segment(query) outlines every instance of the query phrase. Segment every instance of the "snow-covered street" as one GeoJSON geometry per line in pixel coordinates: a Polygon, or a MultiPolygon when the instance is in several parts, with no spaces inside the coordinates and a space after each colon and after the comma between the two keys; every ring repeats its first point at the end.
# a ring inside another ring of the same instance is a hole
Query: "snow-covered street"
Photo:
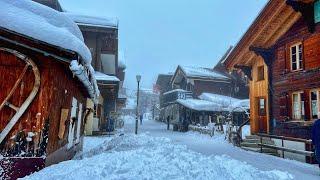
{"type": "Polygon", "coordinates": [[[319,178],[319,172],[317,167],[298,162],[261,154],[244,151],[225,142],[223,135],[217,135],[212,138],[207,136],[192,132],[184,133],[169,131],[166,130],[166,125],[159,122],[145,120],[139,128],[139,136],[133,135],[134,127],[133,118],[127,118],[123,132],[124,135],[112,137],[86,137],[84,151],[73,160],[60,163],[49,167],[24,179],[123,179],[247,179],[300,179],[305,178],[310,180],[319,178]]]}

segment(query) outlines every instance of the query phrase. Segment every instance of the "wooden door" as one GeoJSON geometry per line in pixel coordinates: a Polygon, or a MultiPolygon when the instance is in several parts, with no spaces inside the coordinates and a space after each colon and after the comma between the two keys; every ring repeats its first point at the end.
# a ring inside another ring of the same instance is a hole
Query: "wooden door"
{"type": "Polygon", "coordinates": [[[258,97],[260,98],[256,98],[256,100],[257,108],[256,108],[258,112],[257,111],[258,117],[258,124],[257,122],[259,133],[267,133],[267,119],[266,102],[266,98],[264,97],[258,97]]]}

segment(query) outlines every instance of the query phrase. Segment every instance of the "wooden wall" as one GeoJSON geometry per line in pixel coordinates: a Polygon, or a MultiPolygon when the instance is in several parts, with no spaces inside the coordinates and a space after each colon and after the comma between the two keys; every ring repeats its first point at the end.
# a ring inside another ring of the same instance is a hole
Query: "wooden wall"
{"type": "Polygon", "coordinates": [[[194,80],[194,87],[193,92],[195,97],[197,97],[203,93],[205,92],[209,93],[222,94],[220,95],[230,96],[231,94],[231,82],[219,82],[200,80],[194,80]]]}
{"type": "Polygon", "coordinates": [[[315,33],[311,34],[302,18],[297,22],[296,22],[290,30],[280,39],[276,45],[275,61],[273,64],[273,70],[272,74],[273,78],[273,88],[274,92],[273,105],[273,112],[274,118],[279,121],[284,121],[287,117],[292,118],[292,92],[303,91],[304,95],[306,119],[310,121],[310,90],[316,88],[320,88],[320,25],[317,26],[315,33]],[[302,42],[303,52],[304,67],[302,71],[292,72],[290,70],[290,46],[298,42],[302,42]]]}
{"type": "MultiPolygon", "coordinates": [[[[267,75],[268,71],[267,67],[263,61],[261,57],[255,57],[257,58],[253,61],[252,68],[252,75],[253,79],[250,82],[249,89],[250,87],[249,93],[250,91],[249,97],[250,95],[250,117],[251,133],[257,133],[259,132],[259,128],[260,120],[258,113],[257,98],[262,97],[266,98],[266,109],[270,108],[269,107],[268,102],[268,77],[267,75]],[[258,67],[261,67],[259,66],[264,66],[264,74],[265,80],[258,81],[257,77],[258,71],[258,67]]],[[[269,121],[269,113],[267,109],[266,114],[266,119],[267,131],[269,131],[269,126],[267,122],[269,121]]]]}
{"type": "MultiPolygon", "coordinates": [[[[67,63],[60,62],[55,59],[38,54],[34,52],[23,50],[23,53],[32,59],[37,65],[39,69],[41,77],[41,85],[38,93],[34,100],[15,126],[8,137],[10,138],[19,131],[23,130],[27,132],[36,132],[37,134],[36,138],[39,142],[41,132],[45,121],[49,119],[49,139],[46,153],[51,154],[56,151],[63,148],[67,143],[68,127],[66,127],[63,139],[59,140],[58,135],[60,120],[61,109],[64,108],[69,109],[68,120],[70,117],[70,113],[72,97],[76,97],[76,99],[84,105],[83,109],[85,110],[86,100],[85,96],[88,96],[84,92],[81,84],[72,74],[67,63]]],[[[0,50],[0,101],[1,103],[8,93],[19,75],[24,65],[24,64],[13,55],[0,50]]],[[[18,88],[10,101],[15,105],[20,105],[29,94],[33,86],[34,80],[32,72],[29,70],[25,78],[24,77],[21,84],[18,88]]],[[[13,111],[6,107],[0,114],[0,127],[2,130],[8,122],[9,118],[13,115],[13,111]]],[[[69,152],[61,151],[59,155],[63,161],[69,152]]],[[[82,124],[81,134],[83,134],[83,123],[82,124]]]]}

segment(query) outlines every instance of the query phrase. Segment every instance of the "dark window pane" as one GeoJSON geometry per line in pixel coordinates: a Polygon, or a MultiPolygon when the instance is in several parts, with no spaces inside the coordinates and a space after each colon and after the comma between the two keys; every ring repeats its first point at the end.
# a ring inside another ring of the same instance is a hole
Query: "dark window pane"
{"type": "Polygon", "coordinates": [[[292,70],[297,70],[297,64],[296,63],[292,63],[292,70]]]}

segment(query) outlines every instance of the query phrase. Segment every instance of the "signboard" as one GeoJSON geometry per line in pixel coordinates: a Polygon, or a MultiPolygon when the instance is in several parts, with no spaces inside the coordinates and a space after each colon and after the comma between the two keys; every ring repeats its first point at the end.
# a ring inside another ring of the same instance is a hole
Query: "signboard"
{"type": "Polygon", "coordinates": [[[184,92],[180,92],[179,94],[178,92],[178,99],[186,99],[186,94],[184,92]]]}
{"type": "Polygon", "coordinates": [[[316,23],[320,22],[320,0],[316,0],[314,3],[314,17],[315,23],[316,23]]]}

